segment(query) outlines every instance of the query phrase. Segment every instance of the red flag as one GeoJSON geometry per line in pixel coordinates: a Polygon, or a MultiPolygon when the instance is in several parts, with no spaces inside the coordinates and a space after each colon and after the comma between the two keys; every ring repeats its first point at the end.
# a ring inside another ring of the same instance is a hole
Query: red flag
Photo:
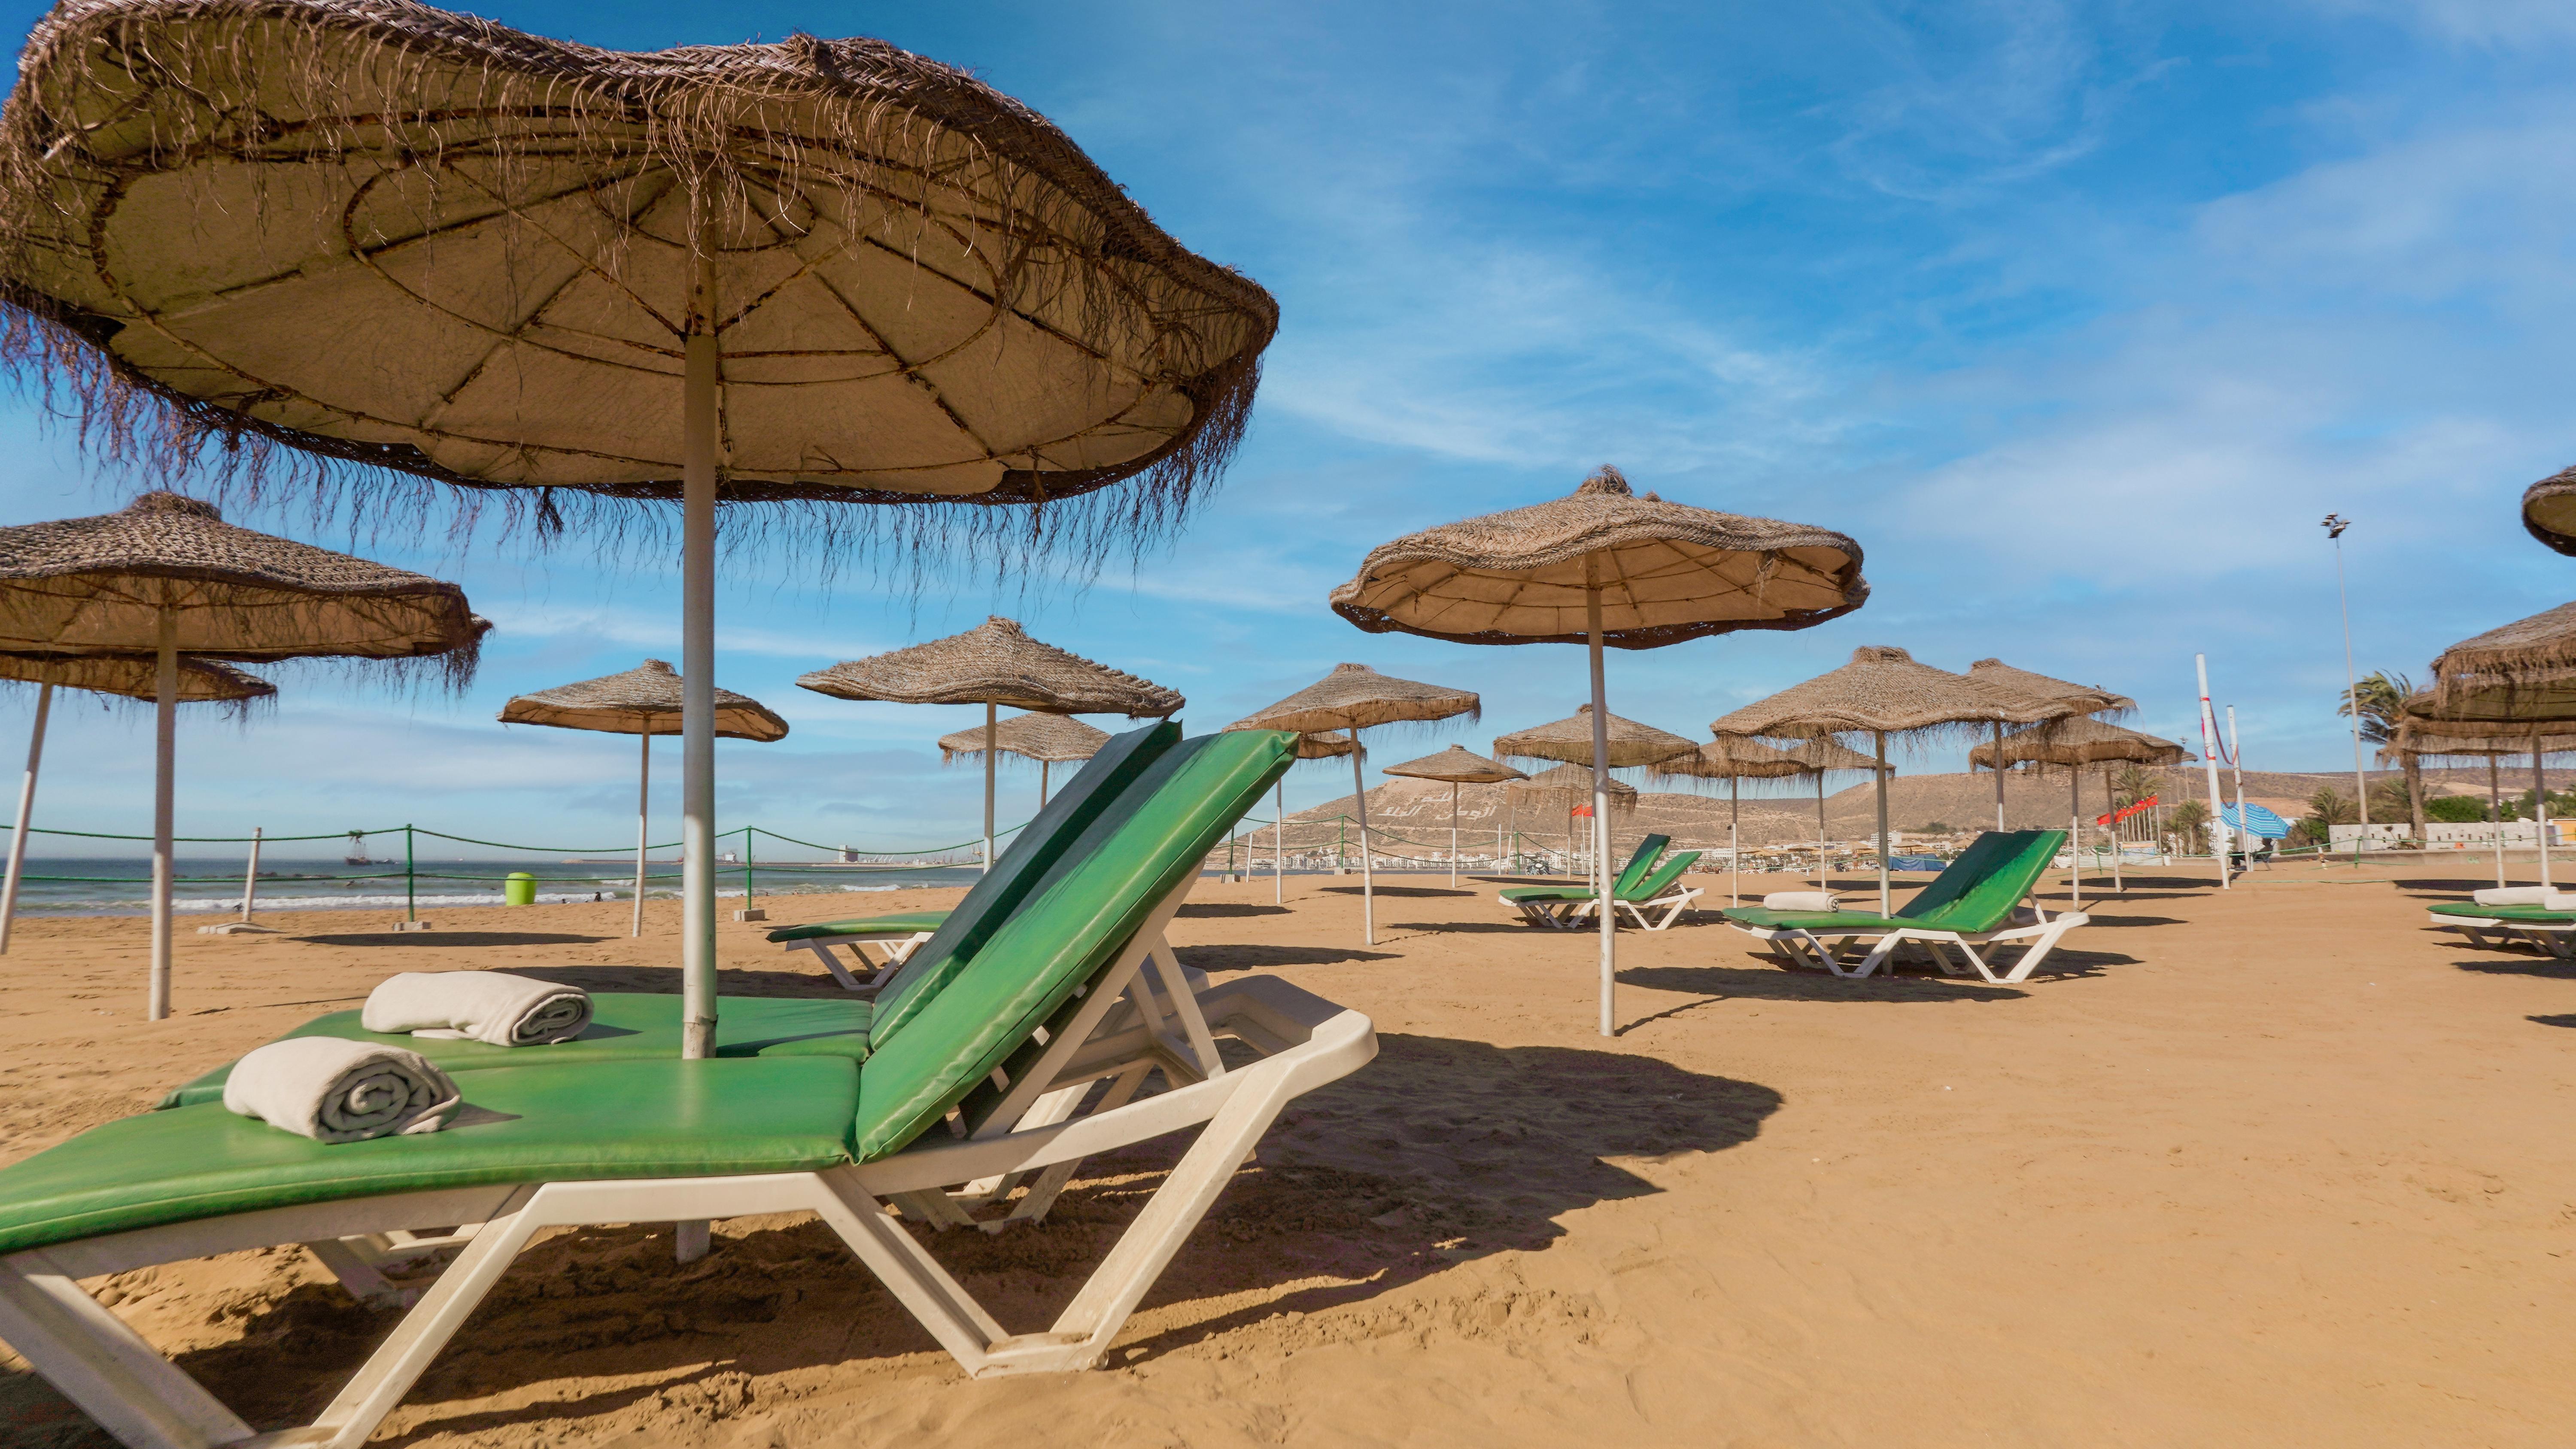
{"type": "Polygon", "coordinates": [[[1582,818],[1590,818],[1594,814],[1591,806],[1587,804],[1574,807],[1570,812],[1572,816],[1582,818]]]}
{"type": "Polygon", "coordinates": [[[2158,803],[2159,797],[2151,795],[2115,812],[2096,817],[2096,825],[2109,825],[2117,823],[2152,808],[2158,803]]]}

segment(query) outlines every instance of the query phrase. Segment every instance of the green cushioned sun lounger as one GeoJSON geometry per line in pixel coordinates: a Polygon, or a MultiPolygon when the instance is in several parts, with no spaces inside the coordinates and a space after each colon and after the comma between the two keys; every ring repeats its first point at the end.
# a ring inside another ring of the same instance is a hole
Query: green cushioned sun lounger
{"type": "Polygon", "coordinates": [[[1975,974],[1998,985],[2026,980],[2067,932],[2090,921],[2081,911],[2048,916],[2031,899],[2034,888],[2067,838],[2064,831],[1986,832],[1892,917],[1856,911],[1804,912],[1740,906],[1722,912],[1728,923],[1767,943],[1786,965],[1821,966],[1838,977],[1866,977],[1881,967],[1906,942],[1921,943],[1948,975],[1975,974]],[[2023,951],[2009,971],[1999,975],[1978,948],[2017,944],[2023,951]],[[1841,958],[1827,939],[1839,944],[1866,938],[1876,944],[1855,966],[1841,958]],[[1955,949],[1965,960],[1965,967],[1953,967],[1946,950],[1955,949]],[[2030,920],[2024,923],[2019,914],[2027,901],[2030,920]]]}
{"type": "Polygon", "coordinates": [[[1096,816],[893,1031],[878,1002],[868,1055],[568,1063],[461,1073],[466,1108],[444,1132],[327,1147],[200,1103],[110,1123],[0,1171],[0,1338],[127,1445],[199,1449],[251,1436],[249,1428],[79,1288],[80,1279],[186,1258],[301,1242],[355,1290],[391,1297],[369,1245],[462,1248],[312,1428],[291,1433],[296,1445],[353,1449],[378,1426],[539,1230],[554,1226],[812,1212],[825,1222],[972,1375],[1091,1367],[1288,1100],[1360,1067],[1376,1050],[1368,1020],[1270,977],[1241,978],[1193,995],[1159,937],[1211,850],[1294,760],[1295,735],[1249,730],[1178,743],[1096,816]],[[953,1190],[1012,1180],[1051,1198],[1082,1157],[1194,1127],[1197,1137],[1048,1331],[1013,1335],[977,1304],[886,1208],[939,1225],[964,1218],[953,1190]],[[1230,1063],[1214,1050],[1220,1034],[1249,1052],[1230,1063]],[[1155,1072],[1166,1090],[1136,1096],[1155,1072]]]}
{"type": "MultiPolygon", "coordinates": [[[[1164,723],[1115,736],[1067,786],[959,906],[938,915],[920,955],[919,970],[925,974],[952,957],[959,943],[978,944],[997,920],[1019,905],[1045,873],[1143,774],[1146,766],[1180,739],[1178,726],[1164,723]]],[[[537,1047],[499,1047],[487,1043],[366,1033],[355,1010],[333,1013],[305,1022],[286,1036],[330,1036],[404,1047],[452,1072],[584,1061],[672,1059],[680,1055],[679,998],[667,994],[593,993],[593,1025],[572,1041],[537,1047]]],[[[880,1004],[910,999],[918,987],[873,1001],[724,997],[718,1000],[717,1056],[866,1055],[880,1004]]],[[[230,1063],[176,1088],[158,1104],[164,1108],[220,1099],[230,1063]]],[[[843,922],[771,931],[771,940],[795,931],[831,932],[843,922]]],[[[855,984],[826,956],[846,985],[855,984]]]]}
{"type": "MultiPolygon", "coordinates": [[[[1505,888],[1497,894],[1500,901],[1517,909],[1527,924],[1557,928],[1569,927],[1581,907],[1589,907],[1596,895],[1589,883],[1555,885],[1505,888]]],[[[1613,884],[1614,894],[1633,887],[1648,875],[1671,842],[1669,836],[1657,834],[1643,838],[1613,884]]]]}
{"type": "MultiPolygon", "coordinates": [[[[1614,909],[1645,930],[1667,930],[1701,893],[1700,889],[1681,886],[1680,880],[1702,853],[1691,851],[1663,858],[1650,873],[1618,890],[1613,897],[1614,909]],[[1661,910],[1661,916],[1649,915],[1649,911],[1661,910]]],[[[1575,909],[1576,918],[1589,918],[1597,907],[1587,899],[1575,909]]]]}
{"type": "Polygon", "coordinates": [[[2532,904],[2486,906],[2471,902],[2445,902],[2428,907],[2428,919],[2435,926],[2459,930],[2478,946],[2523,945],[2539,947],[2562,959],[2576,955],[2576,912],[2532,904]]]}

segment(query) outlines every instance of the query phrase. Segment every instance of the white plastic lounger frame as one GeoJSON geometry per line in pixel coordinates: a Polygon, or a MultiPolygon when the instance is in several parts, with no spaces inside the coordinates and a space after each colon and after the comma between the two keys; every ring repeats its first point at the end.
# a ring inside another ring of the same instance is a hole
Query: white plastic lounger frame
{"type": "Polygon", "coordinates": [[[2469,917],[2428,913],[2428,919],[2433,925],[2460,930],[2477,946],[2488,947],[2520,944],[2540,947],[2563,960],[2576,953],[2576,921],[2561,923],[2512,919],[2469,917]]]}
{"type": "MultiPolygon", "coordinates": [[[[812,1211],[823,1218],[971,1376],[1082,1370],[1097,1364],[1142,1297],[1291,1098],[1358,1069],[1377,1051],[1371,1021],[1274,978],[1248,978],[1198,993],[1165,949],[1133,944],[978,1135],[923,1142],[877,1162],[813,1172],[715,1178],[534,1183],[389,1195],[246,1213],[62,1244],[0,1258],[0,1337],[130,1449],[356,1449],[405,1395],[537,1231],[549,1227],[812,1211]],[[77,1279],[257,1247],[305,1243],[335,1272],[356,1265],[358,1284],[384,1284],[354,1244],[418,1251],[462,1240],[463,1251],[310,1428],[259,1436],[79,1287],[77,1279]],[[1081,1158],[1205,1123],[1197,1139],[1050,1330],[1018,1336],[1003,1330],[885,1209],[895,1203],[941,1222],[967,1220],[951,1190],[1035,1178],[1013,1219],[1043,1213],[1081,1158]],[[1264,1055],[1252,1065],[1226,1070],[1215,1050],[1219,1032],[1264,1055]],[[1165,1068],[1174,1089],[1132,1101],[1146,1073],[1165,1068]],[[1071,1116],[1088,1089],[1105,1078],[1109,1088],[1088,1115],[1071,1116]],[[476,1224],[437,1238],[408,1239],[409,1229],[476,1224]],[[1136,990],[1149,958],[1159,986],[1136,990]]],[[[1179,891],[1136,940],[1156,944],[1179,891]]]]}
{"type": "MultiPolygon", "coordinates": [[[[1664,894],[1646,902],[1614,901],[1615,907],[1639,927],[1652,931],[1666,931],[1704,892],[1699,888],[1682,887],[1677,883],[1664,894]],[[1661,919],[1650,918],[1647,912],[1663,910],[1661,919]]],[[[1584,901],[1570,914],[1573,921],[1578,922],[1589,919],[1594,908],[1594,902],[1584,901]]]]}
{"type": "Polygon", "coordinates": [[[883,987],[913,952],[933,937],[933,931],[893,931],[810,938],[784,943],[786,951],[811,951],[845,990],[872,995],[883,987]],[[843,964],[832,948],[846,945],[859,970],[870,974],[863,981],[843,964]],[[876,945],[885,951],[886,959],[881,963],[870,959],[864,945],[876,945]]]}
{"type": "Polygon", "coordinates": [[[1766,943],[1777,957],[1791,967],[1819,966],[1840,979],[1861,979],[1876,973],[1901,947],[1914,942],[1944,974],[1956,977],[1974,975],[1993,985],[2025,982],[2070,930],[2090,923],[2084,912],[2062,912],[2052,917],[2032,906],[2025,909],[2037,921],[1990,932],[1970,933],[1904,928],[1885,932],[1828,930],[1831,943],[1802,928],[1757,927],[1731,922],[1736,928],[1766,943]],[[2019,945],[2023,950],[2008,970],[1999,973],[1978,948],[2019,945]],[[1861,939],[1875,939],[1875,946],[1855,964],[1837,950],[1861,939]],[[1954,948],[1966,965],[1955,965],[1944,948],[1954,948]]]}

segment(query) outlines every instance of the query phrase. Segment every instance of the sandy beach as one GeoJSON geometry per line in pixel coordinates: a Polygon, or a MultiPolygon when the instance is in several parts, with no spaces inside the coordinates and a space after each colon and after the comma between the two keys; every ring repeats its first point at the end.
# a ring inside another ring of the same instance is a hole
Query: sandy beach
{"type": "MultiPolygon", "coordinates": [[[[1622,934],[1621,1037],[1592,1034],[1591,938],[1510,925],[1487,885],[1398,876],[1380,893],[1380,944],[1361,947],[1356,878],[1293,879],[1282,911],[1268,882],[1201,884],[1173,932],[1185,960],[1212,973],[1273,972],[1376,1019],[1378,1061],[1294,1106],[1136,1316],[1106,1368],[1083,1375],[969,1382],[824,1231],[808,1220],[734,1219],[703,1263],[674,1267],[666,1226],[558,1234],[529,1252],[375,1440],[408,1445],[1727,1445],[2559,1445],[2576,1410],[2562,1347],[2576,1328],[2576,1153],[2554,1108],[2576,1087],[2576,967],[2426,932],[2421,905],[2483,884],[2483,861],[2262,870],[2222,895],[2204,870],[2133,875],[2034,981],[2011,989],[1916,977],[1856,982],[1785,972],[1713,923],[1622,934]]],[[[384,913],[277,916],[283,937],[180,937],[175,1017],[145,1024],[140,920],[30,920],[19,925],[0,1055],[0,1159],[33,1153],[321,1012],[353,1006],[391,970],[513,968],[603,989],[676,990],[675,905],[629,940],[620,904],[442,912],[432,932],[394,935],[384,913]]],[[[394,1317],[356,1307],[296,1249],[139,1271],[101,1285],[119,1313],[263,1429],[311,1415],[394,1317]]],[[[938,1238],[935,1252],[1013,1328],[1042,1327],[1172,1153],[1100,1159],[1043,1227],[938,1238]]],[[[0,1440],[28,1447],[110,1443],[13,1358],[0,1357],[0,1440]]],[[[830,981],[731,921],[722,928],[727,992],[831,995],[830,981]]],[[[927,890],[880,898],[889,910],[953,899],[927,890]]]]}

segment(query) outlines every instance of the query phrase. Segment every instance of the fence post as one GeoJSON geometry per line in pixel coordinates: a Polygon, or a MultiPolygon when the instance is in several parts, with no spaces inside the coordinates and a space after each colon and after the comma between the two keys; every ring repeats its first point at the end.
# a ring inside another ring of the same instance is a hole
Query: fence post
{"type": "Polygon", "coordinates": [[[746,890],[745,901],[745,911],[752,909],[754,890],[754,872],[753,827],[745,826],[742,831],[744,836],[743,857],[746,890]]]}
{"type": "Polygon", "coordinates": [[[414,838],[414,827],[407,823],[404,829],[405,841],[406,913],[407,922],[417,922],[416,905],[416,884],[414,838]]]}

